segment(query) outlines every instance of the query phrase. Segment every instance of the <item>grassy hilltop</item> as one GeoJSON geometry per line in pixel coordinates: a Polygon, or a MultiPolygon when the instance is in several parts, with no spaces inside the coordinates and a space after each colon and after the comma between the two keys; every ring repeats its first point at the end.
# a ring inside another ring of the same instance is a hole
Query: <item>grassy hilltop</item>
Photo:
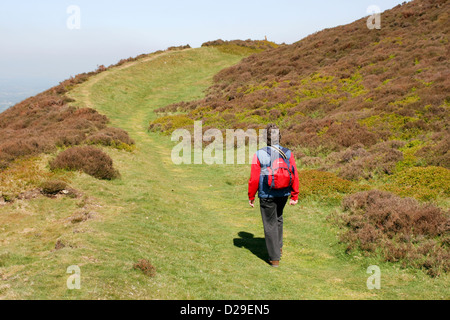
{"type": "Polygon", "coordinates": [[[290,46],[244,41],[213,41],[198,49],[184,47],[124,60],[120,64],[75,77],[0,114],[0,299],[411,299],[448,299],[449,274],[448,185],[449,177],[445,149],[448,115],[448,62],[444,52],[448,47],[448,4],[444,1],[415,1],[384,14],[382,31],[364,29],[365,19],[350,25],[324,31],[290,46]],[[174,166],[170,156],[174,144],[167,133],[178,127],[189,128],[194,119],[219,128],[256,128],[275,121],[286,131],[286,141],[301,161],[301,205],[285,211],[285,248],[281,268],[274,270],[265,263],[266,256],[259,208],[248,209],[246,194],[249,166],[190,165],[174,166]],[[382,290],[367,290],[367,267],[378,264],[382,272],[382,290]],[[74,264],[81,268],[81,290],[68,290],[66,269],[74,264]],[[410,38],[421,34],[421,42],[410,38]]]}

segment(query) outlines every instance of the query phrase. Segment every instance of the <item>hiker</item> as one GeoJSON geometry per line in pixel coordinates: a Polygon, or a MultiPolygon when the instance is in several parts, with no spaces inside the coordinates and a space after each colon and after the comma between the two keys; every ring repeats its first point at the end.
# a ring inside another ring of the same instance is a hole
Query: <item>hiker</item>
{"type": "Polygon", "coordinates": [[[266,129],[268,146],[258,151],[254,156],[252,163],[248,194],[250,207],[254,208],[255,196],[257,192],[260,200],[260,207],[263,221],[266,245],[269,257],[269,264],[273,267],[278,267],[281,258],[283,245],[283,211],[291,195],[290,205],[294,206],[298,203],[299,187],[299,182],[298,173],[294,157],[289,149],[280,146],[281,135],[278,127],[273,124],[269,124],[266,129]]]}

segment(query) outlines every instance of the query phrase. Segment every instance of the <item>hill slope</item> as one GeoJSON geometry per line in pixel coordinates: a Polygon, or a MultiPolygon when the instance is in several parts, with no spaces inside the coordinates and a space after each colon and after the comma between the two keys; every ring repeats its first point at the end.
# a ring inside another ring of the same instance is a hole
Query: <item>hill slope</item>
{"type": "Polygon", "coordinates": [[[381,30],[369,30],[366,17],[348,25],[324,30],[291,45],[276,48],[248,57],[238,64],[222,71],[213,78],[215,82],[204,99],[177,103],[155,110],[164,116],[150,123],[150,130],[169,133],[180,127],[191,129],[194,120],[202,120],[204,131],[208,128],[231,129],[259,129],[272,122],[279,124],[283,134],[282,143],[292,149],[304,168],[313,169],[301,171],[302,199],[313,195],[325,202],[342,200],[342,195],[347,194],[341,206],[346,208],[341,225],[344,230],[350,229],[341,239],[348,244],[347,251],[360,250],[367,254],[385,260],[425,269],[433,276],[450,271],[450,218],[448,209],[450,198],[450,106],[449,23],[450,5],[449,1],[429,0],[416,0],[396,7],[383,13],[381,30]],[[327,193],[331,190],[342,194],[333,199],[327,193]],[[353,201],[357,202],[356,208],[344,204],[353,201]],[[401,199],[408,196],[426,204],[419,204],[413,199],[401,199]],[[424,223],[435,228],[423,228],[424,223]]]}
{"type": "MultiPolygon", "coordinates": [[[[318,32],[292,45],[284,46],[252,56],[216,75],[206,97],[201,100],[171,105],[157,110],[162,113],[185,112],[188,118],[204,121],[204,125],[221,129],[232,128],[263,128],[268,122],[276,122],[284,131],[284,143],[295,150],[298,157],[302,158],[304,164],[334,172],[347,179],[356,180],[360,178],[369,179],[378,175],[391,174],[410,167],[429,165],[450,168],[449,142],[450,138],[448,128],[450,116],[450,75],[449,54],[450,2],[443,0],[416,0],[382,13],[382,30],[368,30],[365,18],[350,24],[318,32]]],[[[151,125],[154,130],[174,130],[165,125],[172,119],[168,117],[151,125]]]]}
{"type": "MultiPolygon", "coordinates": [[[[35,182],[53,175],[66,180],[78,192],[74,196],[36,197],[29,200],[18,199],[11,203],[0,203],[0,298],[91,299],[448,299],[449,274],[445,272],[435,279],[427,275],[428,261],[422,261],[423,271],[407,265],[400,269],[396,259],[385,263],[382,256],[367,255],[363,250],[351,251],[338,237],[344,231],[329,218],[341,216],[340,202],[345,198],[346,222],[373,247],[374,234],[360,212],[367,205],[375,214],[388,203],[401,208],[403,215],[409,208],[418,209],[414,216],[424,221],[420,230],[433,227],[422,213],[430,212],[440,218],[430,222],[442,222],[442,211],[432,206],[420,207],[414,202],[383,194],[373,202],[373,192],[350,194],[387,184],[375,179],[368,185],[342,179],[331,173],[314,170],[302,170],[301,207],[287,208],[285,218],[285,251],[281,267],[278,271],[267,266],[261,219],[258,210],[248,208],[246,194],[248,166],[174,166],[171,160],[172,143],[168,137],[155,132],[147,132],[148,122],[159,123],[164,131],[166,123],[156,122],[158,115],[152,111],[195,111],[210,125],[224,125],[236,128],[258,127],[269,121],[278,121],[285,130],[297,130],[295,125],[308,123],[321,129],[314,134],[321,140],[326,134],[332,144],[323,146],[304,143],[296,151],[304,163],[316,161],[322,166],[331,165],[334,157],[345,156],[351,160],[380,149],[380,153],[401,152],[404,159],[394,158],[395,168],[406,175],[393,175],[401,186],[405,181],[424,176],[429,184],[422,196],[443,201],[448,198],[441,181],[432,180],[442,167],[415,168],[418,148],[434,148],[444,131],[438,126],[445,124],[447,105],[441,106],[442,91],[436,91],[438,103],[423,110],[439,110],[431,121],[438,136],[402,136],[398,139],[348,147],[335,137],[344,123],[364,137],[385,137],[378,131],[376,108],[354,109],[358,98],[370,104],[365,82],[369,65],[358,75],[357,68],[346,54],[358,49],[358,42],[333,57],[350,63],[352,68],[342,70],[342,75],[328,75],[320,67],[321,56],[312,66],[305,62],[305,75],[299,78],[285,62],[280,65],[271,58],[278,53],[291,57],[293,47],[296,55],[317,53],[321,46],[313,36],[295,45],[271,49],[217,74],[220,70],[234,65],[251,52],[246,48],[207,46],[199,49],[165,52],[123,63],[115,68],[104,68],[86,78],[71,79],[69,92],[62,86],[63,98],[52,89],[50,103],[45,102],[48,94],[37,98],[45,107],[38,122],[27,121],[27,117],[17,118],[12,115],[35,115],[32,100],[7,113],[8,119],[0,122],[0,129],[17,130],[9,124],[17,125],[26,139],[35,139],[46,130],[41,121],[49,111],[54,111],[52,119],[85,126],[54,126],[60,129],[90,129],[77,143],[84,144],[86,138],[103,130],[95,126],[95,120],[126,130],[135,142],[133,149],[99,147],[112,158],[122,177],[113,181],[95,179],[83,173],[49,172],[48,163],[62,147],[54,144],[42,155],[39,145],[30,141],[31,151],[22,158],[5,159],[7,170],[0,172],[0,186],[4,188],[14,181],[26,181],[17,188],[36,188],[35,182]],[[367,290],[367,268],[376,264],[382,269],[382,290],[367,290]],[[74,265],[81,267],[81,290],[67,290],[67,267],[74,265]],[[156,276],[149,277],[133,267],[140,259],[147,259],[156,269],[156,276]],[[295,115],[287,112],[292,108],[302,107],[313,102],[310,114],[308,108],[295,115]],[[338,110],[321,107],[335,102],[343,112],[340,119],[338,110]],[[292,89],[302,100],[294,106],[289,105],[297,96],[288,97],[292,89]],[[256,102],[251,111],[238,104],[256,102]],[[78,109],[92,117],[82,121],[78,109]],[[408,155],[415,171],[409,172],[408,155]],[[260,66],[275,69],[258,72],[260,66]],[[319,126],[328,116],[329,125],[319,126]],[[374,125],[359,121],[371,119],[374,125]],[[208,97],[201,99],[209,86],[208,97]],[[261,63],[261,56],[269,63],[261,63]]],[[[395,14],[410,18],[412,13],[403,10],[422,4],[426,10],[417,15],[439,26],[446,3],[423,1],[395,9],[395,14]],[[441,6],[433,18],[426,12],[434,12],[436,4],[441,6]]],[[[448,249],[448,238],[438,241],[419,234],[416,239],[426,240],[425,246],[417,246],[427,259],[439,243],[440,251],[448,249]]],[[[414,91],[426,95],[427,90],[445,84],[439,77],[414,91]]],[[[420,110],[414,97],[390,106],[396,110],[412,105],[420,110]]],[[[381,37],[375,46],[401,47],[400,43],[381,37]]],[[[389,232],[403,225],[397,215],[391,215],[389,232]]],[[[394,251],[401,255],[410,238],[404,237],[394,251]]],[[[395,91],[405,100],[409,93],[408,89],[395,91]]],[[[384,69],[394,67],[387,61],[379,60],[384,69]]],[[[324,63],[324,67],[336,68],[340,63],[324,63]]],[[[384,19],[396,31],[395,20],[384,19]]],[[[352,232],[344,234],[357,242],[352,232]]],[[[341,174],[342,167],[330,168],[341,174]]],[[[198,119],[189,113],[180,116],[198,119]]],[[[400,128],[396,133],[410,132],[400,128]]],[[[412,187],[402,191],[411,194],[412,187]]],[[[420,18],[408,22],[414,25],[420,18]]]]}
{"type": "MultiPolygon", "coordinates": [[[[447,298],[448,276],[435,279],[410,269],[400,270],[393,265],[358,255],[358,259],[346,255],[336,235],[338,230],[327,221],[327,217],[335,208],[313,198],[303,201],[304,207],[288,208],[286,214],[286,248],[282,268],[274,270],[266,264],[261,220],[258,211],[247,208],[246,191],[248,168],[244,166],[174,166],[171,161],[172,141],[167,137],[147,132],[147,123],[157,118],[152,110],[183,100],[198,99],[220,69],[238,62],[242,56],[226,54],[214,48],[203,48],[162,55],[155,59],[102,73],[77,86],[69,95],[81,107],[91,107],[108,116],[112,125],[125,129],[136,142],[136,149],[132,152],[114,149],[104,149],[113,159],[122,176],[121,180],[103,181],[78,173],[70,175],[71,185],[85,194],[82,199],[59,198],[55,199],[39,198],[28,201],[19,200],[8,206],[0,206],[0,298],[115,299],[315,299],[447,298]],[[367,267],[376,261],[383,270],[383,290],[375,292],[366,289],[367,267]],[[77,264],[81,269],[81,290],[68,290],[66,268],[77,264]],[[132,267],[139,259],[148,259],[156,268],[156,277],[149,278],[132,267]],[[75,220],[80,211],[87,219],[75,220]]],[[[45,170],[45,155],[39,167],[45,170]]]]}

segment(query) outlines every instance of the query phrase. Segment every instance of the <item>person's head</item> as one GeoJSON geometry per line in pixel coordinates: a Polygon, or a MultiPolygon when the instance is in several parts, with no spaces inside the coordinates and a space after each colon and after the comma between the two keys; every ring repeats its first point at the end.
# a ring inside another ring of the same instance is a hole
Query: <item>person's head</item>
{"type": "Polygon", "coordinates": [[[269,124],[266,128],[267,141],[267,145],[270,146],[275,145],[279,145],[281,141],[281,134],[280,130],[278,126],[274,124],[269,124]]]}

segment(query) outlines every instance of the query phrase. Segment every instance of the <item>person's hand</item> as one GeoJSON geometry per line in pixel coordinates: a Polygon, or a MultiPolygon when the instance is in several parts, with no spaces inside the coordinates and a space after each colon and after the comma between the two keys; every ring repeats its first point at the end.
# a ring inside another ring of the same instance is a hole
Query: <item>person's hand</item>
{"type": "Polygon", "coordinates": [[[294,206],[298,204],[298,200],[292,200],[291,198],[290,203],[291,204],[289,205],[294,206]]]}
{"type": "Polygon", "coordinates": [[[250,199],[249,204],[253,209],[254,207],[255,200],[251,200],[250,199]]]}

